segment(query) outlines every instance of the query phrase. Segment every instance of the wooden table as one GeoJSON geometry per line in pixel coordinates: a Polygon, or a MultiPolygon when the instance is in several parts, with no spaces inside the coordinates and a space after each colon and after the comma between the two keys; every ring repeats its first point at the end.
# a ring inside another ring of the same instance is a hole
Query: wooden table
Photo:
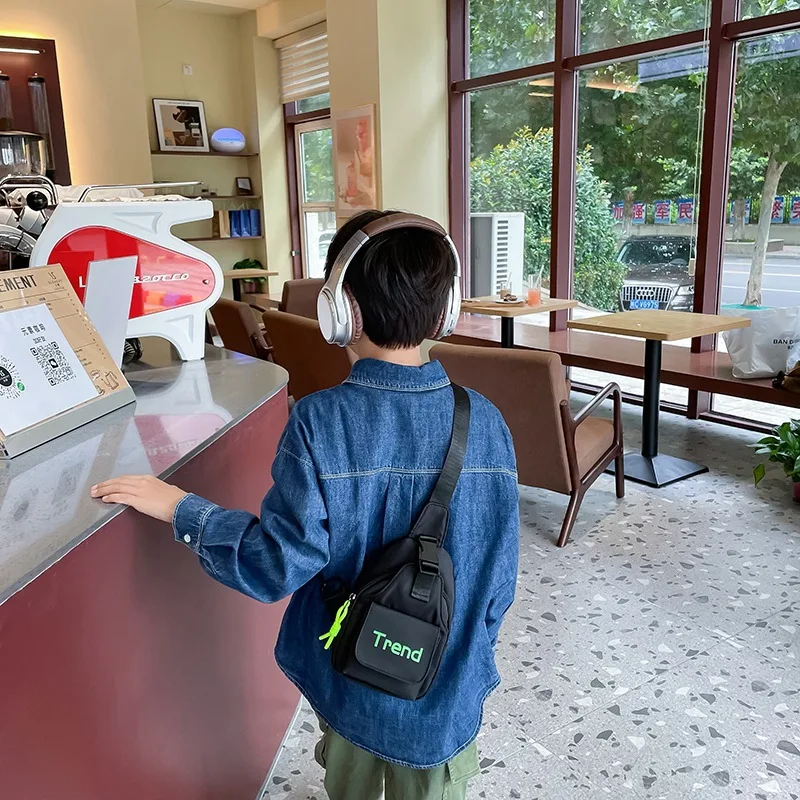
{"type": "Polygon", "coordinates": [[[664,341],[675,341],[718,333],[727,330],[747,327],[751,324],[747,318],[661,310],[640,310],[622,312],[567,322],[570,328],[645,339],[644,385],[641,453],[625,455],[625,477],[656,488],[708,471],[707,467],[658,452],[658,440],[662,346],[664,341]]]}
{"type": "Polygon", "coordinates": [[[223,277],[232,281],[233,299],[237,301],[241,301],[241,286],[240,281],[245,280],[250,280],[262,278],[267,280],[267,290],[268,288],[268,277],[278,276],[278,272],[263,270],[265,269],[250,268],[252,269],[231,269],[223,270],[223,277]]]}
{"type": "Polygon", "coordinates": [[[514,321],[517,317],[540,313],[548,313],[577,307],[577,301],[555,298],[542,298],[541,304],[533,305],[521,304],[517,305],[500,303],[497,297],[482,297],[462,300],[461,312],[491,316],[497,316],[501,318],[501,346],[505,348],[514,348],[514,321]]]}

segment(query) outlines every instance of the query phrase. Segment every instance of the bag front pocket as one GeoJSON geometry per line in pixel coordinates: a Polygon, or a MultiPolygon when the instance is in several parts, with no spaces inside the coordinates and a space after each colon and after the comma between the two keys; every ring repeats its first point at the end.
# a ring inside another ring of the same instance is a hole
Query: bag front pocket
{"type": "Polygon", "coordinates": [[[405,683],[420,683],[428,672],[441,635],[439,627],[400,612],[372,603],[359,633],[355,649],[356,660],[363,666],[405,683]]]}

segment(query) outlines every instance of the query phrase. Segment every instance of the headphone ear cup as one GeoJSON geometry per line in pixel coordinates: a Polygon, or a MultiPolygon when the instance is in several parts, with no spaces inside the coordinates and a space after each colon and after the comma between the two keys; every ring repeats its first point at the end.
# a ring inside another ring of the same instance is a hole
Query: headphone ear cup
{"type": "Polygon", "coordinates": [[[363,332],[363,318],[358,304],[349,287],[345,285],[342,289],[350,307],[352,316],[352,336],[348,344],[354,344],[360,339],[363,332]]]}

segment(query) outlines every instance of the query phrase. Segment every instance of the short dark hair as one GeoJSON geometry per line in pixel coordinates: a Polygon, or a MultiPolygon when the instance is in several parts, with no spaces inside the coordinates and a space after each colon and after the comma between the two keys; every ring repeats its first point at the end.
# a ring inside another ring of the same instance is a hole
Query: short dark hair
{"type": "MultiPolygon", "coordinates": [[[[394,349],[414,347],[433,334],[441,319],[456,270],[455,260],[447,241],[435,232],[419,228],[400,228],[379,234],[365,245],[348,268],[344,282],[358,303],[363,320],[364,333],[378,346],[394,349]]],[[[345,223],[332,240],[326,257],[325,274],[327,278],[339,253],[354,234],[371,222],[397,212],[370,210],[359,213],[345,223]]]]}

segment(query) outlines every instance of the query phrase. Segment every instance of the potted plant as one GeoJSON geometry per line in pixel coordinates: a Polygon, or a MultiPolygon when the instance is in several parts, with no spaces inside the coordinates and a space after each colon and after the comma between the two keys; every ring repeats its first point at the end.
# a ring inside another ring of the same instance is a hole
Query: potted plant
{"type": "MultiPolygon", "coordinates": [[[[790,420],[775,428],[772,435],[765,437],[755,445],[757,455],[768,455],[768,462],[777,463],[781,465],[785,473],[793,482],[793,493],[795,502],[800,502],[800,420],[790,420]]],[[[760,463],[754,469],[755,485],[759,484],[766,474],[766,464],[760,463]]]]}
{"type": "MultiPolygon", "coordinates": [[[[242,294],[253,294],[260,293],[263,289],[266,282],[264,278],[255,278],[241,281],[242,294]]],[[[263,269],[263,265],[259,260],[251,258],[246,258],[235,263],[231,268],[235,270],[240,269],[263,269]]]]}

